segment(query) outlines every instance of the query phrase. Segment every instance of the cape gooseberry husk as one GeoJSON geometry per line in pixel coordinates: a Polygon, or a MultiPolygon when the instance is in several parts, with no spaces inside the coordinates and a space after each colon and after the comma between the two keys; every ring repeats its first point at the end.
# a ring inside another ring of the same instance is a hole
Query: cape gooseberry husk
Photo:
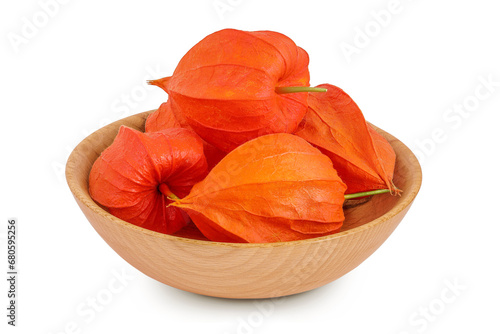
{"type": "Polygon", "coordinates": [[[174,233],[186,225],[190,218],[180,209],[173,207],[167,207],[172,201],[188,194],[194,184],[202,180],[207,175],[207,165],[203,151],[203,142],[191,130],[180,128],[173,128],[151,133],[143,133],[123,125],[112,144],[106,149],[102,153],[95,162],[90,172],[89,179],[89,190],[91,197],[113,215],[130,223],[155,231],[169,234],[174,233]]]}
{"type": "Polygon", "coordinates": [[[318,148],[331,159],[339,175],[347,186],[347,194],[380,189],[388,189],[394,194],[399,194],[400,190],[392,182],[395,167],[396,155],[390,143],[371,126],[367,123],[361,110],[348,94],[338,87],[328,84],[324,84],[317,87],[327,89],[327,93],[310,93],[308,100],[308,111],[294,134],[306,140],[318,148]]]}
{"type": "MultiPolygon", "coordinates": [[[[160,131],[171,128],[181,128],[192,129],[182,116],[183,115],[179,112],[179,108],[170,98],[166,102],[162,103],[158,109],[153,112],[147,117],[145,125],[145,132],[153,132],[160,131]]],[[[210,170],[227,154],[202,139],[193,131],[193,135],[197,136],[203,143],[204,154],[207,160],[208,170],[210,170]]]]}
{"type": "Polygon", "coordinates": [[[204,180],[194,186],[189,195],[170,204],[185,210],[202,233],[211,241],[232,242],[272,242],[297,240],[321,236],[338,232],[344,220],[343,208],[345,185],[336,173],[329,158],[301,138],[291,134],[280,133],[262,136],[247,142],[232,151],[213,168],[204,180]]]}
{"type": "Polygon", "coordinates": [[[274,133],[292,133],[307,112],[307,92],[309,88],[308,54],[285,35],[271,31],[259,31],[251,32],[232,29],[225,29],[207,36],[188,51],[179,62],[172,76],[149,82],[164,89],[179,108],[183,118],[197,134],[207,142],[224,152],[228,152],[245,142],[262,135],[274,133]]]}

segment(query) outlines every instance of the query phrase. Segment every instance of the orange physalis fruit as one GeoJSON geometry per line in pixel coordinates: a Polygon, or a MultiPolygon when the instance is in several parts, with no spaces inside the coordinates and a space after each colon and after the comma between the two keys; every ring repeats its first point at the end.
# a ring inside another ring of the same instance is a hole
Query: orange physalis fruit
{"type": "Polygon", "coordinates": [[[159,108],[150,114],[147,118],[145,124],[145,132],[154,132],[159,131],[170,128],[190,127],[186,124],[182,125],[177,119],[174,114],[172,106],[172,100],[170,99],[166,102],[162,103],[159,108]]]}
{"type": "Polygon", "coordinates": [[[324,84],[317,87],[327,88],[327,93],[310,93],[308,100],[308,111],[295,134],[317,147],[332,160],[333,164],[339,175],[346,185],[348,194],[379,189],[388,189],[395,194],[400,192],[392,182],[396,156],[389,142],[372,128],[366,121],[360,109],[350,96],[338,87],[328,84],[324,84]]]}
{"type": "Polygon", "coordinates": [[[155,231],[169,234],[174,233],[186,225],[189,220],[186,214],[176,207],[166,207],[172,200],[173,194],[182,197],[188,194],[194,184],[202,180],[207,175],[207,165],[203,152],[203,143],[191,130],[180,128],[173,128],[151,133],[144,133],[122,125],[112,144],[103,151],[92,167],[89,178],[89,190],[91,197],[113,215],[130,223],[155,231]]]}
{"type": "MultiPolygon", "coordinates": [[[[172,128],[184,128],[191,129],[189,125],[182,119],[174,102],[170,98],[166,102],[161,104],[159,108],[153,112],[147,117],[145,125],[145,132],[154,132],[172,128]]],[[[204,152],[207,161],[208,169],[210,170],[227,154],[200,138],[194,131],[192,135],[196,136],[202,140],[204,152]]]]}
{"type": "Polygon", "coordinates": [[[246,242],[259,243],[296,240],[321,236],[338,232],[344,220],[343,208],[344,194],[346,187],[335,171],[329,158],[301,138],[291,134],[282,133],[262,136],[247,142],[232,151],[214,167],[204,180],[194,186],[188,196],[173,202],[171,206],[182,208],[187,212],[196,226],[209,240],[225,242],[246,242]]]}
{"type": "Polygon", "coordinates": [[[180,61],[171,77],[150,81],[150,84],[156,85],[164,89],[175,104],[185,120],[200,137],[224,152],[228,152],[245,142],[261,135],[273,133],[293,133],[307,111],[307,94],[303,91],[309,88],[308,54],[285,35],[271,31],[262,31],[250,32],[232,29],[225,29],[207,36],[187,52],[180,61]],[[285,87],[299,87],[299,92],[293,93],[285,87]]]}

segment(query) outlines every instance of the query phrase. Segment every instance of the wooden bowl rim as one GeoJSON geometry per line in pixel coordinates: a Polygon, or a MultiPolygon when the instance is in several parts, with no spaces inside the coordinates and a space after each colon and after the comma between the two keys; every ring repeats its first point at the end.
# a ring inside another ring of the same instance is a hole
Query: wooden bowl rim
{"type": "Polygon", "coordinates": [[[381,129],[375,126],[376,130],[384,136],[387,140],[397,142],[399,147],[399,154],[403,153],[409,162],[408,167],[413,177],[408,189],[404,189],[402,194],[396,205],[384,214],[376,219],[357,227],[331,235],[301,240],[266,243],[238,243],[220,242],[192,239],[165,234],[149,230],[127,222],[110,214],[94,202],[92,198],[83,191],[79,186],[75,172],[78,167],[76,161],[85,143],[106,129],[130,123],[130,120],[140,117],[145,119],[153,110],[122,118],[95,131],[80,142],[71,153],[67,161],[65,173],[68,185],[75,198],[85,205],[95,213],[105,217],[114,223],[121,225],[126,228],[134,229],[141,233],[147,234],[153,237],[167,240],[175,242],[181,242],[189,244],[210,247],[253,248],[284,247],[292,247],[301,245],[307,243],[316,243],[330,241],[352,235],[374,227],[394,217],[412,203],[420,188],[422,180],[422,171],[417,159],[411,150],[403,143],[395,137],[381,129]]]}

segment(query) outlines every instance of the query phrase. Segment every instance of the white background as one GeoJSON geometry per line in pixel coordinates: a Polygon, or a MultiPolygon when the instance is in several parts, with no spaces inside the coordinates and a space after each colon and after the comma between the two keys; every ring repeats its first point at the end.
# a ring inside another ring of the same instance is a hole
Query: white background
{"type": "Polygon", "coordinates": [[[163,1],[93,0],[47,1],[2,1],[0,9],[1,35],[0,89],[1,131],[1,268],[6,268],[6,222],[9,217],[19,218],[19,267],[18,328],[6,326],[7,281],[0,283],[1,333],[21,333],[382,333],[386,334],[499,332],[500,264],[499,176],[500,77],[499,8],[493,0],[458,1],[402,0],[395,6],[390,0],[362,1],[290,1],[245,0],[163,1]],[[167,96],[160,89],[144,88],[145,80],[170,75],[182,55],[204,36],[226,27],[248,30],[276,30],[289,36],[310,54],[311,86],[327,82],[345,89],[360,106],[368,120],[399,138],[420,156],[424,178],[422,188],[410,212],[385,244],[359,267],[342,278],[317,290],[281,299],[279,303],[216,299],[180,291],[152,280],[125,262],[99,237],[78,208],[65,182],[63,169],[70,151],[88,134],[114,120],[157,107],[167,96]],[[93,312],[90,301],[107,297],[93,312]],[[349,45],[357,51],[349,56],[341,50],[349,45]],[[224,12],[215,10],[214,3],[228,6],[224,12]],[[390,17],[380,14],[391,8],[390,17]],[[114,280],[116,275],[122,275],[123,282],[114,280]],[[46,7],[39,3],[60,4],[46,7]],[[493,81],[488,87],[481,80],[493,81]]]}

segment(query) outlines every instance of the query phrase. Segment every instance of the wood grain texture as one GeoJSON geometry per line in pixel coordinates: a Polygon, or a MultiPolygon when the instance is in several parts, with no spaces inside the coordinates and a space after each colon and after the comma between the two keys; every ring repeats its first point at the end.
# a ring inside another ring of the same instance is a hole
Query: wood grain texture
{"type": "Polygon", "coordinates": [[[401,198],[387,194],[374,196],[369,202],[346,210],[346,220],[340,233],[328,236],[300,241],[260,244],[241,244],[221,243],[183,238],[150,231],[128,223],[109,214],[92,200],[88,191],[88,177],[92,165],[102,151],[111,144],[122,124],[142,131],[149,111],[123,119],[100,129],[83,140],[70,155],[66,167],[67,182],[80,208],[100,236],[126,261],[145,274],[170,286],[204,295],[229,298],[264,298],[285,296],[310,290],[332,282],[355,268],[367,258],[389,237],[408,211],[420,188],[422,175],[418,160],[403,143],[384,131],[377,129],[390,142],[397,154],[394,182],[403,192],[401,198]]]}

